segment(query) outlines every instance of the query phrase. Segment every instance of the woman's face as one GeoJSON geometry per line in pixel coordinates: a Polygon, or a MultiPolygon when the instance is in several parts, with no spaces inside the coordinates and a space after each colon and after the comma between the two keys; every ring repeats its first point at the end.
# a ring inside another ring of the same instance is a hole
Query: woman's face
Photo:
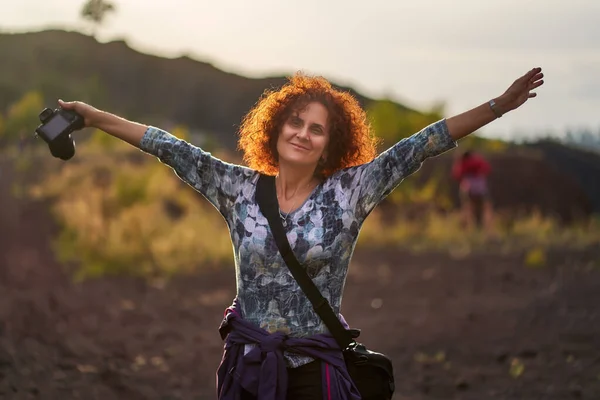
{"type": "Polygon", "coordinates": [[[311,102],[303,109],[292,112],[288,118],[284,123],[278,138],[277,145],[277,150],[279,157],[279,164],[283,162],[301,167],[316,167],[321,158],[326,159],[327,155],[327,147],[330,137],[328,122],[328,111],[326,107],[318,102],[311,102]]]}

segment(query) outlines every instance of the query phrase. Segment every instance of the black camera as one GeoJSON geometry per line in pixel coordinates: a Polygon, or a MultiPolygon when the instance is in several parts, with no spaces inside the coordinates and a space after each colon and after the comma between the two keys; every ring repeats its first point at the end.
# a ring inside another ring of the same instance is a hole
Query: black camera
{"type": "Polygon", "coordinates": [[[61,108],[53,110],[49,108],[45,108],[39,115],[39,119],[43,123],[36,128],[36,136],[40,137],[48,144],[51,154],[55,157],[64,160],[68,160],[74,156],[75,152],[75,143],[71,134],[76,130],[84,129],[84,120],[82,116],[74,111],[61,108]]]}

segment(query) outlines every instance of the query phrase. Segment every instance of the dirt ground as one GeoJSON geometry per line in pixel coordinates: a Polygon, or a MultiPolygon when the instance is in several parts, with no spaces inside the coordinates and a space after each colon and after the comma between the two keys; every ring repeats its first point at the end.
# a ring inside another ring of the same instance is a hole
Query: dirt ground
{"type": "MultiPolygon", "coordinates": [[[[441,254],[411,254],[393,249],[378,251],[358,248],[346,286],[342,312],[350,323],[363,330],[362,342],[393,357],[398,390],[395,399],[412,400],[439,399],[600,399],[600,247],[577,252],[553,250],[545,267],[534,270],[523,266],[523,254],[472,255],[463,259],[441,254]]],[[[43,206],[34,204],[5,201],[0,211],[0,399],[215,399],[215,371],[220,359],[222,345],[217,330],[223,311],[235,295],[233,268],[176,279],[162,286],[123,278],[102,279],[78,284],[71,283],[52,253],[47,240],[56,232],[43,206]]],[[[9,187],[0,183],[0,192],[8,193],[9,187]]]]}

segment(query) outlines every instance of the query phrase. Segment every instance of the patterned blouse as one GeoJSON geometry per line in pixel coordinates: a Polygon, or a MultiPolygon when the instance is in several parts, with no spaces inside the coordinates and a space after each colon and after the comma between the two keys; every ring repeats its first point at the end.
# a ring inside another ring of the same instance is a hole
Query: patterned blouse
{"type": "MultiPolygon", "coordinates": [[[[181,179],[202,194],[223,216],[229,228],[234,254],[238,301],[245,319],[270,332],[283,331],[293,336],[304,337],[328,331],[293,278],[278,250],[267,221],[260,211],[254,196],[259,174],[255,170],[221,161],[207,152],[155,127],[149,127],[141,141],[140,148],[171,167],[181,179]]],[[[318,185],[301,206],[287,214],[287,237],[297,258],[336,313],[340,313],[342,296],[349,265],[362,224],[371,211],[406,177],[418,170],[425,159],[438,155],[456,146],[443,119],[400,141],[368,163],[338,171],[318,185]]],[[[311,361],[307,357],[286,353],[289,367],[296,367],[311,361]]]]}

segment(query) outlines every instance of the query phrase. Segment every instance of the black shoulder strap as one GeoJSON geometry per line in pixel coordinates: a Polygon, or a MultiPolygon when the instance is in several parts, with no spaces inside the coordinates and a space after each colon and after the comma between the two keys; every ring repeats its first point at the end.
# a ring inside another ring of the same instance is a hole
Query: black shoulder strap
{"type": "Polygon", "coordinates": [[[322,295],[314,283],[298,261],[293,252],[287,239],[286,233],[279,215],[279,207],[277,199],[275,181],[274,177],[261,174],[257,182],[256,195],[256,200],[262,213],[267,219],[280,253],[298,284],[310,301],[314,309],[334,337],[341,349],[345,349],[354,341],[351,334],[344,327],[336,315],[328,302],[322,295]]]}

